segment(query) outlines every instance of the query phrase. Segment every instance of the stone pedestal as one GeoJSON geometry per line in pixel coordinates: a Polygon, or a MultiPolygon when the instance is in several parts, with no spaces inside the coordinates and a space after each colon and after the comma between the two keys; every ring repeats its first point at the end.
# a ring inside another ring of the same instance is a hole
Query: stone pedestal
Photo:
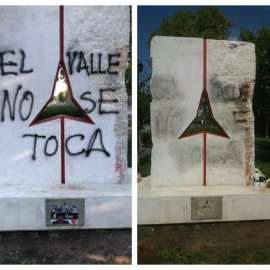
{"type": "MultiPolygon", "coordinates": [[[[2,27],[0,34],[0,119],[1,130],[0,138],[0,202],[0,207],[3,219],[0,230],[31,230],[48,229],[46,220],[45,205],[47,199],[59,199],[61,206],[66,205],[65,199],[84,199],[84,213],[78,214],[84,218],[84,226],[76,226],[76,218],[72,219],[66,215],[71,223],[70,228],[116,228],[131,227],[131,183],[127,176],[127,95],[125,85],[125,70],[129,44],[130,19],[129,6],[1,6],[0,11],[0,20],[2,27]],[[38,120],[53,100],[60,66],[62,66],[69,92],[69,98],[84,117],[70,117],[61,112],[56,116],[42,121],[38,120]]],[[[58,223],[57,228],[69,228],[58,223]]],[[[57,220],[58,211],[52,219],[57,220]]],[[[77,210],[72,209],[75,217],[77,210]]],[[[75,209],[79,206],[75,204],[75,209]]]]}
{"type": "Polygon", "coordinates": [[[239,220],[266,219],[270,216],[264,207],[269,196],[269,191],[265,187],[253,188],[254,164],[254,119],[252,109],[252,99],[255,80],[255,47],[251,43],[216,40],[205,40],[198,38],[153,37],[151,45],[151,53],[153,68],[151,87],[151,92],[153,99],[151,106],[151,123],[153,147],[152,151],[151,176],[138,183],[138,224],[147,224],[205,222],[239,220]]]}

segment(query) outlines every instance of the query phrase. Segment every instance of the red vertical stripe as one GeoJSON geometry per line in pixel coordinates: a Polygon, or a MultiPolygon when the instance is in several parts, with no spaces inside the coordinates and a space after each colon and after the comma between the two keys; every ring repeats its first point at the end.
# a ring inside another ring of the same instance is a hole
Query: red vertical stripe
{"type": "Polygon", "coordinates": [[[203,90],[206,91],[206,41],[204,38],[203,43],[203,90]]]}
{"type": "Polygon", "coordinates": [[[61,119],[61,183],[64,184],[65,184],[65,130],[64,119],[63,117],[59,118],[61,119]]]}
{"type": "Polygon", "coordinates": [[[203,136],[203,185],[206,185],[206,134],[204,131],[203,136]]]}
{"type": "Polygon", "coordinates": [[[64,59],[64,8],[65,7],[61,6],[59,8],[59,13],[60,13],[59,17],[60,21],[59,24],[60,30],[59,28],[60,34],[60,61],[63,61],[64,59]]]}

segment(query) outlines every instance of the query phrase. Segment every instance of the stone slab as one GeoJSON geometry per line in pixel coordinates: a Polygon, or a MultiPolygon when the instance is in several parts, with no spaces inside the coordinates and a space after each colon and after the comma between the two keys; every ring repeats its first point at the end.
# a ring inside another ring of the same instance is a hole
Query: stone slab
{"type": "Polygon", "coordinates": [[[214,186],[180,187],[151,187],[151,177],[142,178],[142,182],[139,182],[137,186],[138,196],[138,202],[137,206],[138,216],[138,224],[142,225],[151,224],[166,224],[212,222],[237,221],[258,220],[266,220],[270,219],[270,214],[269,210],[270,206],[270,190],[264,187],[244,186],[214,186]],[[222,196],[222,219],[214,219],[192,220],[191,217],[191,197],[211,197],[222,196]]]}
{"type": "MultiPolygon", "coordinates": [[[[152,187],[189,186],[203,186],[204,141],[202,133],[195,136],[178,139],[192,122],[196,116],[203,88],[204,42],[202,38],[168,37],[157,36],[152,39],[151,46],[151,52],[153,73],[151,83],[151,92],[153,99],[151,105],[151,125],[153,146],[151,164],[152,187]]],[[[210,104],[212,109],[213,117],[227,134],[229,138],[206,134],[206,185],[223,186],[253,185],[254,165],[254,119],[252,109],[252,99],[255,80],[255,45],[250,43],[218,40],[206,40],[206,86],[210,104]]]]}
{"type": "Polygon", "coordinates": [[[131,228],[131,206],[132,198],[131,169],[128,169],[127,181],[126,185],[108,184],[71,185],[39,186],[35,185],[31,186],[20,185],[0,186],[0,212],[2,217],[0,231],[36,230],[73,229],[89,229],[106,228],[110,229],[117,228],[131,228]],[[46,226],[45,199],[66,199],[69,198],[85,198],[85,221],[83,226],[46,226]]]}

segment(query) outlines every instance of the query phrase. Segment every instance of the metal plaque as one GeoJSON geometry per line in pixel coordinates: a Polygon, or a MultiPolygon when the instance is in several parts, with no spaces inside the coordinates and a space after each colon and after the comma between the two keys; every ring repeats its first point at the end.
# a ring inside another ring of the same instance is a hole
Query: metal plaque
{"type": "Polygon", "coordinates": [[[222,196],[217,196],[219,197],[192,197],[191,200],[191,219],[193,220],[214,219],[222,219],[222,196]]]}
{"type": "Polygon", "coordinates": [[[46,199],[46,226],[83,226],[84,224],[84,199],[79,198],[81,199],[46,199]]]}

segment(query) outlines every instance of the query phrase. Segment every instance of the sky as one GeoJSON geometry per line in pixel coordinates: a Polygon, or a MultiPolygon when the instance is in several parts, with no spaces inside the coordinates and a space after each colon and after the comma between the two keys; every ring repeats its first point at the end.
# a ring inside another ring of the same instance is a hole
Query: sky
{"type": "MultiPolygon", "coordinates": [[[[149,74],[151,73],[151,69],[148,65],[147,61],[150,60],[150,54],[149,49],[147,44],[148,38],[153,30],[159,29],[160,24],[163,18],[169,16],[171,19],[178,9],[197,11],[201,6],[138,6],[137,15],[137,34],[138,58],[144,66],[143,70],[143,74],[145,70],[149,74]]],[[[232,28],[230,29],[232,32],[228,40],[238,40],[240,28],[247,28],[251,30],[256,34],[260,28],[264,25],[270,27],[270,6],[220,6],[221,9],[234,24],[232,28]]]]}

